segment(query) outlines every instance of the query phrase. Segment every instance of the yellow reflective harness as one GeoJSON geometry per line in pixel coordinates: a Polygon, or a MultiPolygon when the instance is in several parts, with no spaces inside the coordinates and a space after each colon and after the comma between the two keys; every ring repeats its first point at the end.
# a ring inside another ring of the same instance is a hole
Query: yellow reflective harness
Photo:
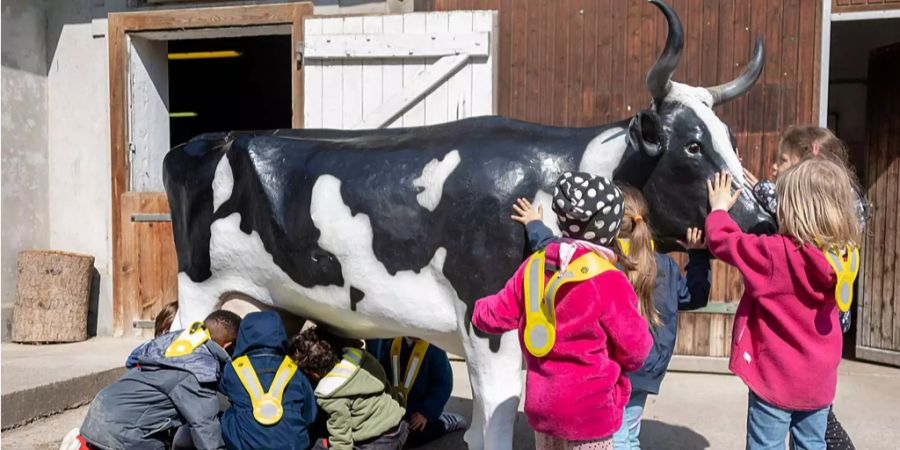
{"type": "Polygon", "coordinates": [[[272,425],[280,421],[283,415],[282,398],[287,385],[294,375],[297,369],[296,365],[289,357],[285,356],[276,373],[268,391],[264,391],[248,356],[244,355],[234,359],[232,363],[235,371],[250,398],[255,420],[262,425],[272,425]]]}
{"type": "Polygon", "coordinates": [[[831,247],[822,249],[824,255],[835,272],[837,278],[837,282],[835,288],[835,297],[837,305],[840,311],[845,312],[849,311],[853,298],[853,284],[858,274],[860,266],[859,261],[859,247],[848,245],[843,252],[839,252],[836,247],[831,247]]]}
{"type": "Polygon", "coordinates": [[[587,253],[571,262],[563,274],[556,270],[551,277],[549,285],[545,287],[546,257],[545,251],[541,250],[533,255],[526,264],[524,285],[526,310],[526,326],[524,332],[524,340],[527,351],[536,357],[543,357],[551,351],[555,343],[556,324],[555,307],[555,298],[559,290],[563,285],[573,282],[578,282],[586,280],[610,270],[618,270],[615,266],[603,257],[592,252],[587,253]]]}
{"type": "MultiPolygon", "coordinates": [[[[630,252],[631,244],[631,239],[619,238],[617,240],[623,255],[629,256],[630,252]]],[[[655,241],[651,241],[651,250],[655,251],[655,241]]]]}
{"type": "Polygon", "coordinates": [[[426,353],[430,345],[427,341],[417,338],[405,370],[403,378],[403,384],[400,383],[399,362],[403,337],[393,339],[390,351],[393,389],[405,402],[411,389],[414,384],[422,365],[426,353]]]}
{"type": "Polygon", "coordinates": [[[336,378],[349,379],[357,370],[360,366],[363,354],[361,349],[349,347],[344,349],[343,359],[330,371],[322,378],[336,378]]]}
{"type": "Polygon", "coordinates": [[[176,357],[191,354],[194,350],[207,341],[210,337],[209,331],[201,321],[195,321],[190,326],[183,330],[169,346],[165,353],[165,358],[176,357]]]}

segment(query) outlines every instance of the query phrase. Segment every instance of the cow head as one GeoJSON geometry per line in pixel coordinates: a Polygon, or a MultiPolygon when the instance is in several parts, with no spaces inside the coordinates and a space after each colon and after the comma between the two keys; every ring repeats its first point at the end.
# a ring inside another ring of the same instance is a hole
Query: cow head
{"type": "Polygon", "coordinates": [[[744,230],[766,233],[774,228],[773,218],[760,207],[746,183],[736,151],[734,138],[728,127],[713,111],[714,107],[749,92],[761,72],[764,64],[762,40],[758,38],[753,56],[741,75],[727,83],[712,87],[694,87],[672,81],[671,77],[680,59],[684,41],[684,32],[677,14],[661,0],[650,0],[665,14],[669,30],[664,49],[647,75],[646,84],[653,97],[651,106],[635,115],[629,125],[628,135],[629,147],[635,150],[633,157],[648,168],[642,172],[651,174],[639,183],[649,203],[654,226],[659,236],[670,237],[683,235],[685,224],[701,227],[708,210],[706,180],[719,171],[731,171],[737,187],[743,187],[744,193],[730,213],[744,230]]]}

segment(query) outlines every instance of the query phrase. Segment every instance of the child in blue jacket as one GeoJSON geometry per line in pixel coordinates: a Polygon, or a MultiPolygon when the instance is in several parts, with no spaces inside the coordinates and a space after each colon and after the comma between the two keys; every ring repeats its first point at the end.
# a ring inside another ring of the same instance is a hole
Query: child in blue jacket
{"type": "Polygon", "coordinates": [[[450,397],[453,383],[451,366],[445,351],[424,341],[414,338],[405,337],[392,340],[384,339],[367,341],[367,349],[378,359],[394,389],[405,402],[406,412],[405,419],[409,424],[410,431],[406,447],[417,447],[431,442],[450,432],[464,429],[467,425],[463,417],[454,413],[445,413],[444,409],[450,397]],[[420,369],[409,377],[410,361],[418,345],[425,352],[419,363],[420,369]]]}
{"type": "Polygon", "coordinates": [[[308,380],[287,355],[287,337],[284,326],[278,314],[273,311],[249,313],[241,322],[231,363],[226,366],[218,390],[230,399],[231,405],[221,419],[222,436],[228,449],[278,449],[305,450],[311,447],[311,440],[308,434],[308,427],[314,422],[316,414],[316,404],[313,391],[308,380]]]}
{"type": "MultiPolygon", "coordinates": [[[[694,228],[688,230],[686,241],[678,241],[689,252],[689,261],[686,268],[687,275],[682,275],[681,269],[670,256],[655,251],[651,231],[646,218],[650,212],[640,191],[628,186],[619,186],[625,197],[625,210],[619,234],[619,247],[626,257],[621,259],[622,268],[640,298],[639,310],[650,325],[650,331],[653,338],[653,346],[642,368],[627,375],[632,385],[632,393],[624,413],[621,429],[613,435],[615,450],[639,449],[640,422],[648,393],[657,395],[674,350],[677,332],[677,311],[702,308],[708,303],[711,267],[708,253],[703,250],[702,231],[694,228]]],[[[533,252],[542,249],[555,239],[554,233],[542,222],[543,208],[535,208],[525,199],[519,199],[513,208],[516,213],[512,219],[525,225],[530,246],[533,252]]]]}

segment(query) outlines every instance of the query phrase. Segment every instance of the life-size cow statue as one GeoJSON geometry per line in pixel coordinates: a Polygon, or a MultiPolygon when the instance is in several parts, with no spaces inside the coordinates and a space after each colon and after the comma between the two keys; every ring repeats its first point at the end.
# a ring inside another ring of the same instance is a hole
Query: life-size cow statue
{"type": "MultiPolygon", "coordinates": [[[[554,182],[561,172],[577,169],[625,181],[643,190],[650,205],[654,226],[663,244],[682,236],[688,226],[701,226],[708,211],[705,182],[715,171],[730,170],[739,186],[745,183],[730,131],[711,108],[749,91],[763,67],[762,41],[758,41],[751,61],[737,79],[713,88],[692,87],[670,81],[683,48],[683,29],[675,12],[659,0],[653,1],[668,20],[669,30],[664,50],[648,74],[647,85],[653,99],[650,107],[621,122],[591,128],[557,128],[496,117],[477,117],[429,127],[354,131],[332,130],[284,130],[203,135],[171,150],[164,160],[165,185],[170,202],[178,260],[179,323],[200,319],[227,299],[245,298],[329,325],[340,332],[360,338],[415,336],[466,357],[474,396],[473,423],[465,438],[471,448],[511,449],[513,425],[522,387],[520,346],[515,333],[492,339],[471,328],[470,317],[474,300],[499,290],[528,254],[524,231],[510,220],[510,207],[517,197],[531,198],[548,209],[554,182]]],[[[731,212],[743,229],[772,227],[772,220],[747,193],[731,212]]],[[[556,230],[552,213],[545,222],[556,230]]]]}

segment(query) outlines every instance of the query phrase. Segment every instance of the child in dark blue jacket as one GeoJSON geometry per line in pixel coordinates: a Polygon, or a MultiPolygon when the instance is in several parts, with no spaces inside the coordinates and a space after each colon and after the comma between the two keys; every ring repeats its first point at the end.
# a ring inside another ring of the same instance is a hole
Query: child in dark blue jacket
{"type": "Polygon", "coordinates": [[[228,449],[280,449],[305,450],[311,447],[311,441],[307,428],[314,422],[316,414],[316,402],[309,382],[302,372],[296,370],[296,365],[287,355],[287,337],[281,318],[274,310],[247,314],[240,325],[232,363],[226,366],[218,390],[229,398],[231,406],[224,414],[221,420],[222,435],[228,449]]]}
{"type": "Polygon", "coordinates": [[[405,419],[409,424],[410,432],[406,447],[417,447],[433,441],[450,432],[464,429],[467,425],[461,415],[443,412],[451,394],[453,381],[451,367],[446,352],[441,349],[422,340],[407,337],[390,340],[367,340],[367,348],[381,363],[395,391],[405,402],[406,412],[405,419]],[[410,365],[410,358],[421,359],[416,365],[418,369],[410,365]]]}
{"type": "MultiPolygon", "coordinates": [[[[677,311],[701,308],[708,303],[711,270],[709,256],[703,249],[702,231],[694,228],[688,230],[686,241],[678,241],[690,253],[685,277],[676,262],[669,256],[655,251],[651,231],[646,219],[649,211],[641,193],[635,189],[627,186],[619,186],[625,196],[625,209],[618,240],[619,247],[625,258],[620,259],[620,265],[640,298],[639,310],[650,325],[653,346],[641,370],[627,374],[633,388],[630,400],[625,409],[621,428],[613,436],[615,450],[639,449],[640,422],[648,393],[657,395],[674,350],[677,331],[677,311]]],[[[516,213],[512,218],[525,225],[530,246],[533,251],[542,249],[555,239],[553,232],[542,222],[543,208],[534,208],[526,199],[519,199],[518,204],[513,206],[516,213]]]]}

